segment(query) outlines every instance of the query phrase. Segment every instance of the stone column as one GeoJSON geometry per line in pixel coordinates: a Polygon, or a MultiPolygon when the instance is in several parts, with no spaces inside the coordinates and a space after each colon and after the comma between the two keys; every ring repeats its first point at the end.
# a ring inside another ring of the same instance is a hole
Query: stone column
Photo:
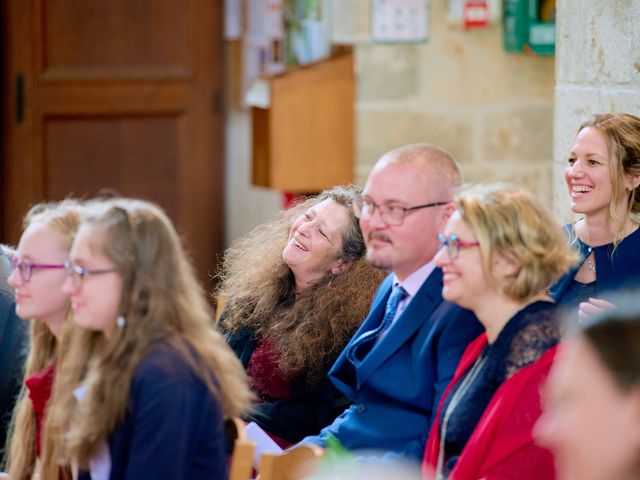
{"type": "Polygon", "coordinates": [[[563,176],[567,155],[580,123],[593,113],[622,112],[640,115],[640,0],[558,0],[557,5],[555,104],[554,121],[554,214],[563,222],[569,219],[568,198],[563,176]]]}

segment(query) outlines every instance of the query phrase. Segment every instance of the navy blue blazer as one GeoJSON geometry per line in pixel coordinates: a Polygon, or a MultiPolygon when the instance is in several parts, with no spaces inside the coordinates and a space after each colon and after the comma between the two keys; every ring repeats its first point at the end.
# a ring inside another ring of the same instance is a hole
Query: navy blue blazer
{"type": "Polygon", "coordinates": [[[612,243],[593,248],[574,236],[573,226],[569,224],[564,228],[570,240],[579,251],[580,259],[579,264],[568,272],[550,288],[550,294],[558,304],[564,304],[563,296],[580,267],[593,250],[597,270],[595,287],[596,293],[599,297],[607,297],[607,293],[611,293],[619,290],[637,287],[640,283],[640,228],[623,239],[614,250],[612,243]]]}
{"type": "MultiPolygon", "coordinates": [[[[108,442],[111,459],[110,480],[154,480],[158,479],[195,480],[224,479],[227,475],[227,451],[221,406],[203,382],[193,371],[179,352],[169,344],[159,342],[137,367],[131,384],[130,397],[130,407],[122,422],[117,425],[108,442]]],[[[86,472],[80,472],[79,480],[88,480],[91,476],[86,472]]]]}
{"type": "Polygon", "coordinates": [[[349,450],[374,449],[383,453],[393,453],[421,462],[432,418],[441,396],[452,377],[464,350],[471,341],[483,332],[483,328],[472,313],[442,299],[442,270],[436,269],[429,277],[383,338],[375,345],[356,370],[345,355],[352,343],[361,333],[377,326],[382,320],[387,300],[391,292],[393,276],[389,276],[384,280],[375,296],[368,316],[333,366],[329,374],[336,387],[355,403],[346,410],[330,425],[322,430],[318,436],[308,437],[302,440],[323,446],[331,433],[349,450]]]}

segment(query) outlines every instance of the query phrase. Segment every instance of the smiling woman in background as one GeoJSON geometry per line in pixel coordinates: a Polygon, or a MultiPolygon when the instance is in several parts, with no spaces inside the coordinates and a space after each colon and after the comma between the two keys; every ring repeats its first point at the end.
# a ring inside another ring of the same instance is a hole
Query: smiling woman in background
{"type": "Polygon", "coordinates": [[[579,317],[584,318],[612,305],[602,298],[606,292],[626,287],[637,286],[640,282],[640,232],[638,228],[640,220],[640,127],[640,118],[629,114],[599,114],[592,117],[581,125],[570,151],[565,172],[565,179],[569,192],[571,210],[580,217],[574,224],[566,226],[570,241],[579,251],[582,261],[550,289],[558,303],[573,307],[579,305],[579,317]]]}
{"type": "Polygon", "coordinates": [[[340,352],[365,317],[374,293],[385,274],[369,266],[364,259],[365,245],[351,205],[359,193],[355,187],[334,187],[282,213],[278,219],[255,229],[226,252],[221,270],[221,285],[215,293],[225,308],[218,325],[245,366],[258,399],[249,419],[253,420],[284,446],[298,441],[307,435],[316,434],[344,410],[346,401],[334,388],[326,374],[340,352]]]}

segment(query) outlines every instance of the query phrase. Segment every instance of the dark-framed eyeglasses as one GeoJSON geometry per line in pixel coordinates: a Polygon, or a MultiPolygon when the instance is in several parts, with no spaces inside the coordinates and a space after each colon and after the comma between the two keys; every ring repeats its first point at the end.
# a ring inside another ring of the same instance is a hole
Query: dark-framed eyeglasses
{"type": "Polygon", "coordinates": [[[372,217],[376,209],[378,210],[381,220],[389,225],[398,226],[402,224],[408,212],[420,209],[445,205],[450,202],[444,201],[435,202],[409,207],[404,207],[397,205],[378,205],[371,201],[361,198],[357,198],[353,203],[354,214],[358,219],[368,220],[372,217]]]}
{"type": "Polygon", "coordinates": [[[442,234],[438,234],[437,238],[439,242],[439,249],[446,248],[450,259],[452,261],[458,258],[461,249],[469,248],[478,246],[481,244],[478,242],[466,242],[459,239],[456,234],[452,234],[448,237],[441,233],[442,234]]]}
{"type": "Polygon", "coordinates": [[[87,269],[81,266],[73,264],[69,261],[65,261],[63,268],[66,270],[67,275],[71,280],[75,289],[79,289],[82,285],[84,277],[92,275],[97,275],[115,272],[118,270],[116,268],[100,269],[87,269]]]}
{"type": "Polygon", "coordinates": [[[16,270],[17,268],[23,283],[27,283],[32,279],[33,270],[40,269],[65,269],[64,264],[49,264],[35,263],[23,258],[16,256],[11,256],[9,259],[12,269],[16,270]]]}

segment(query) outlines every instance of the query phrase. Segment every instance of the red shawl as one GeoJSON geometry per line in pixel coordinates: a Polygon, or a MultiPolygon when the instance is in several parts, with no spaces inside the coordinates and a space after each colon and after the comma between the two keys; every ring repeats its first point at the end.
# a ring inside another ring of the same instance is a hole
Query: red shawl
{"type": "MultiPolygon", "coordinates": [[[[551,452],[535,444],[532,435],[533,426],[541,414],[539,390],[551,367],[556,348],[553,347],[534,363],[521,369],[499,387],[479,421],[448,479],[451,480],[504,480],[509,479],[526,480],[555,479],[555,472],[551,452]]],[[[452,387],[474,363],[487,343],[486,335],[483,334],[471,343],[465,351],[452,380],[441,398],[437,413],[432,424],[423,462],[423,478],[430,479],[437,466],[440,445],[439,428],[442,405],[452,387]]]]}

